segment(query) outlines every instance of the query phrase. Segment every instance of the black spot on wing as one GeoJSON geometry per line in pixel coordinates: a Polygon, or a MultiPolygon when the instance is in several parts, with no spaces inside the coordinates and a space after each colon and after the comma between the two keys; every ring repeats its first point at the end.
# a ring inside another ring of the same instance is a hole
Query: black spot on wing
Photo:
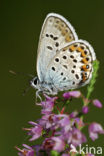
{"type": "Polygon", "coordinates": [[[55,71],[55,67],[50,68],[54,71],[55,71]]]}
{"type": "Polygon", "coordinates": [[[50,50],[52,50],[54,49],[50,46],[48,46],[46,47],[50,50]]]}
{"type": "Polygon", "coordinates": [[[57,37],[52,38],[55,40],[56,40],[59,38],[57,37]]]}
{"type": "Polygon", "coordinates": [[[66,80],[66,77],[64,77],[63,80],[66,80]]]}
{"type": "Polygon", "coordinates": [[[75,59],[74,58],[73,62],[77,63],[77,60],[75,59]]]}
{"type": "Polygon", "coordinates": [[[75,74],[75,76],[78,80],[79,79],[79,75],[77,74],[75,74]]]}
{"type": "Polygon", "coordinates": [[[55,61],[58,62],[59,62],[59,58],[55,58],[55,61]]]}
{"type": "Polygon", "coordinates": [[[58,41],[57,43],[56,41],[55,46],[58,47],[59,45],[58,41]]]}
{"type": "Polygon", "coordinates": [[[71,70],[71,73],[75,73],[75,71],[73,70],[71,70]]]}
{"type": "Polygon", "coordinates": [[[65,55],[64,54],[63,59],[67,59],[67,56],[65,55]]]}
{"type": "Polygon", "coordinates": [[[46,33],[46,37],[49,37],[48,33],[47,35],[46,33]]]}
{"type": "Polygon", "coordinates": [[[63,67],[67,69],[68,68],[67,65],[63,65],[63,67]]]}

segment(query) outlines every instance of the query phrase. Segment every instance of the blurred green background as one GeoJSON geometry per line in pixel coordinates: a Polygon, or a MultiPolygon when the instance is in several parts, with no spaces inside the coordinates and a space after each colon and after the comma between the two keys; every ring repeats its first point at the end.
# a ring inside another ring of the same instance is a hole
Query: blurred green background
{"type": "MultiPolygon", "coordinates": [[[[28,121],[38,119],[40,116],[40,107],[35,106],[35,91],[31,88],[25,96],[22,96],[23,90],[27,88],[30,78],[27,76],[15,76],[9,73],[9,70],[13,70],[19,72],[30,73],[36,75],[36,60],[38,41],[41,28],[43,22],[45,17],[48,13],[53,12],[58,13],[62,15],[70,21],[74,27],[80,39],[84,39],[89,41],[93,46],[95,50],[97,57],[100,61],[100,66],[99,75],[96,82],[95,89],[92,95],[92,98],[98,98],[103,104],[104,80],[104,18],[104,0],[66,0],[62,1],[56,0],[19,0],[5,0],[0,2],[0,51],[0,77],[1,81],[0,88],[1,91],[0,96],[1,103],[0,108],[0,156],[13,156],[17,155],[17,151],[13,148],[17,145],[21,147],[21,143],[26,143],[28,139],[25,133],[22,129],[24,127],[28,127],[28,121]]],[[[91,112],[86,116],[88,121],[95,121],[100,122],[104,127],[104,109],[99,109],[92,107],[91,112]]],[[[89,145],[96,146],[104,146],[104,136],[100,136],[96,142],[92,142],[89,138],[89,145]]],[[[86,94],[86,87],[80,89],[86,94]]],[[[81,104],[77,102],[77,108],[81,104]]],[[[76,107],[75,103],[73,107],[76,107]]],[[[103,153],[104,156],[104,150],[103,153]]]]}

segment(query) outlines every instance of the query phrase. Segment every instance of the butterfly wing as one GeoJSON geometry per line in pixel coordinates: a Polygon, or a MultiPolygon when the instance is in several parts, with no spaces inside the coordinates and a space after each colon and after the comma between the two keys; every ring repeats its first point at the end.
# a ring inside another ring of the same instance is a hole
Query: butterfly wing
{"type": "Polygon", "coordinates": [[[46,75],[45,80],[49,82],[52,82],[57,89],[58,90],[63,90],[74,89],[85,85],[88,84],[92,76],[93,66],[92,64],[93,62],[96,58],[94,50],[88,42],[81,40],[77,40],[79,41],[74,41],[72,42],[67,46],[61,49],[54,57],[48,67],[46,75]]]}
{"type": "Polygon", "coordinates": [[[65,47],[66,44],[69,43],[74,40],[77,40],[78,38],[75,32],[75,31],[69,22],[63,17],[59,15],[54,13],[49,13],[51,14],[48,14],[43,24],[40,36],[38,48],[37,65],[37,73],[40,81],[44,81],[44,79],[47,67],[52,58],[55,56],[57,51],[63,47],[65,47]]]}

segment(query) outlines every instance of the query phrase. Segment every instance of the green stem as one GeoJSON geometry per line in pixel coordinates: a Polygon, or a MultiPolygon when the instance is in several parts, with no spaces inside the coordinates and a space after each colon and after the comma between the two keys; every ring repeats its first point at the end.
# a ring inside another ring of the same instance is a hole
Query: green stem
{"type": "Polygon", "coordinates": [[[86,98],[89,99],[93,90],[94,90],[94,84],[95,84],[98,73],[99,66],[99,62],[100,61],[96,60],[93,62],[93,68],[94,70],[92,74],[92,78],[90,83],[87,89],[88,90],[86,98]]]}

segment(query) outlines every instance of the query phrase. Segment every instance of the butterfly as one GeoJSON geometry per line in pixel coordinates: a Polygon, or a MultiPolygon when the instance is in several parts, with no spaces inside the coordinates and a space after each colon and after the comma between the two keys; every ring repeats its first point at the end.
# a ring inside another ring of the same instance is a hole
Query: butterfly
{"type": "Polygon", "coordinates": [[[90,44],[87,41],[79,39],[72,25],[62,16],[58,14],[54,13],[49,13],[46,17],[44,21],[40,35],[39,43],[38,47],[37,56],[37,77],[33,78],[30,83],[33,88],[37,89],[37,96],[39,92],[41,92],[53,95],[57,94],[59,91],[63,91],[73,89],[75,89],[85,85],[89,83],[92,77],[93,67],[93,62],[96,58],[96,56],[94,50],[90,44]]]}

